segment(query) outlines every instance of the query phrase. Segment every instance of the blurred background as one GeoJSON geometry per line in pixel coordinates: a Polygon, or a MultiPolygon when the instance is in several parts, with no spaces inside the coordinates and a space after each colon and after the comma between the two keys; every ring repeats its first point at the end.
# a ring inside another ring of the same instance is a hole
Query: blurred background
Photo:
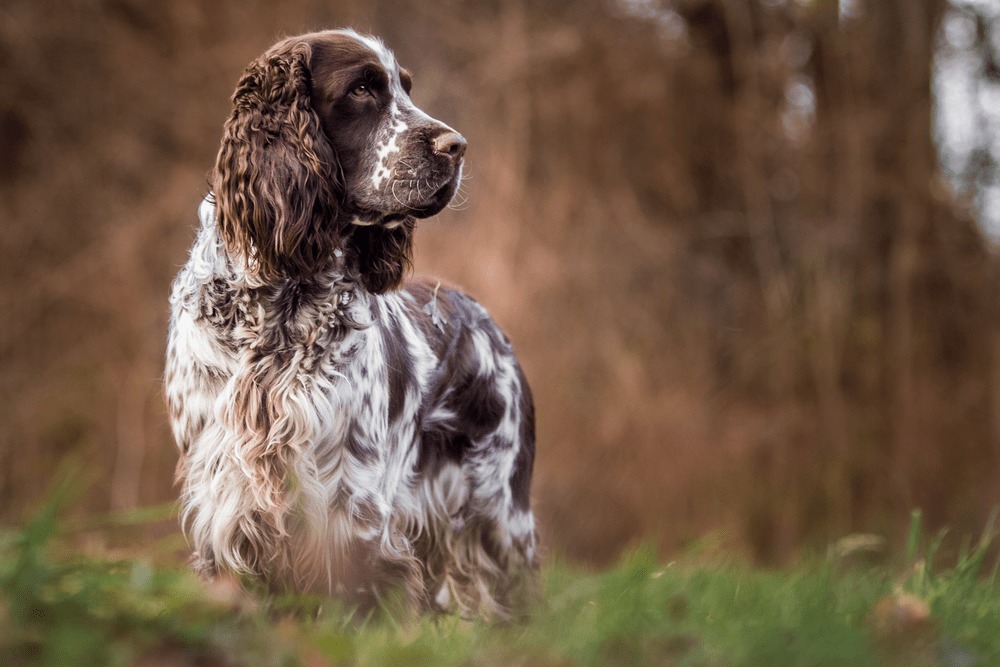
{"type": "Polygon", "coordinates": [[[639,541],[652,541],[668,554],[712,534],[758,562],[779,563],[855,530],[899,535],[912,508],[922,508],[929,525],[976,533],[1000,498],[1000,347],[995,239],[1000,230],[1000,4],[990,0],[575,0],[407,3],[385,0],[283,1],[3,0],[0,20],[0,520],[17,521],[38,504],[61,460],[76,460],[95,480],[79,511],[117,510],[172,500],[175,455],[160,394],[170,281],[185,260],[233,89],[245,65],[281,36],[347,24],[382,36],[414,76],[414,101],[468,137],[466,200],[419,227],[416,269],[460,284],[481,300],[509,332],[534,389],[539,418],[535,501],[548,551],[602,564],[639,541]]]}

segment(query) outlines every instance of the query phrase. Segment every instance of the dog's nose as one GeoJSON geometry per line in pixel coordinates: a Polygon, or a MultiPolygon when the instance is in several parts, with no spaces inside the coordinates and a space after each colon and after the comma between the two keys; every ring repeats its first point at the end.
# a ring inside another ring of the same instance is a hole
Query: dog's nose
{"type": "Polygon", "coordinates": [[[452,131],[448,131],[434,138],[432,141],[433,148],[438,153],[449,156],[456,161],[464,155],[467,145],[467,141],[459,133],[452,131]]]}

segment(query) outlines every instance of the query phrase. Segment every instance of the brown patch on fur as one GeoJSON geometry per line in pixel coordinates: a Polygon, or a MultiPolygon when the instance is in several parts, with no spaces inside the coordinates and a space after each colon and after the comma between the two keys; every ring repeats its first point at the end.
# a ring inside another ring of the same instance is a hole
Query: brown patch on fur
{"type": "Polygon", "coordinates": [[[358,255],[361,281],[371,293],[379,294],[399,288],[411,267],[413,244],[413,234],[416,222],[412,217],[408,217],[397,227],[391,229],[376,225],[356,227],[352,234],[351,239],[358,255]]]}

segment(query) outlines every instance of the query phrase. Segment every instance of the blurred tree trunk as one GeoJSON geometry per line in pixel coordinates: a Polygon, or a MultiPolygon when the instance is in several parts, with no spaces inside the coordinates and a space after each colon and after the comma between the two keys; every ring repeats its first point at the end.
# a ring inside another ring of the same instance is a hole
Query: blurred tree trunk
{"type": "MultiPolygon", "coordinates": [[[[862,24],[873,57],[867,89],[870,107],[880,111],[873,134],[872,156],[875,173],[883,177],[875,180],[867,218],[884,229],[888,266],[884,329],[886,353],[883,358],[888,365],[886,392],[893,398],[884,405],[889,413],[885,419],[890,428],[888,470],[900,470],[906,455],[934,443],[920,442],[933,435],[919,428],[915,388],[917,365],[914,337],[917,326],[914,304],[917,271],[926,260],[920,244],[931,228],[935,212],[930,198],[930,188],[937,171],[936,151],[931,138],[931,78],[933,51],[938,23],[944,8],[943,0],[914,3],[907,0],[883,0],[870,5],[871,18],[862,24]]],[[[896,489],[912,500],[911,488],[896,489]]]]}

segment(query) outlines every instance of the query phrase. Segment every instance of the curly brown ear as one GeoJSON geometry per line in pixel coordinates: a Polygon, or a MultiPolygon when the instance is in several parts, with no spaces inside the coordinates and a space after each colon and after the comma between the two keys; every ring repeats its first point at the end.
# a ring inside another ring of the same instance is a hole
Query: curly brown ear
{"type": "Polygon", "coordinates": [[[263,280],[304,277],[320,270],[334,247],[342,184],[336,158],[310,102],[309,44],[299,43],[274,48],[247,67],[232,98],[233,110],[226,124],[213,178],[220,230],[230,252],[244,256],[249,273],[263,280]]]}
{"type": "Polygon", "coordinates": [[[413,233],[416,223],[415,218],[407,217],[402,223],[392,229],[379,225],[357,226],[352,229],[351,243],[357,255],[361,281],[370,293],[379,294],[399,288],[412,264],[413,233]]]}

